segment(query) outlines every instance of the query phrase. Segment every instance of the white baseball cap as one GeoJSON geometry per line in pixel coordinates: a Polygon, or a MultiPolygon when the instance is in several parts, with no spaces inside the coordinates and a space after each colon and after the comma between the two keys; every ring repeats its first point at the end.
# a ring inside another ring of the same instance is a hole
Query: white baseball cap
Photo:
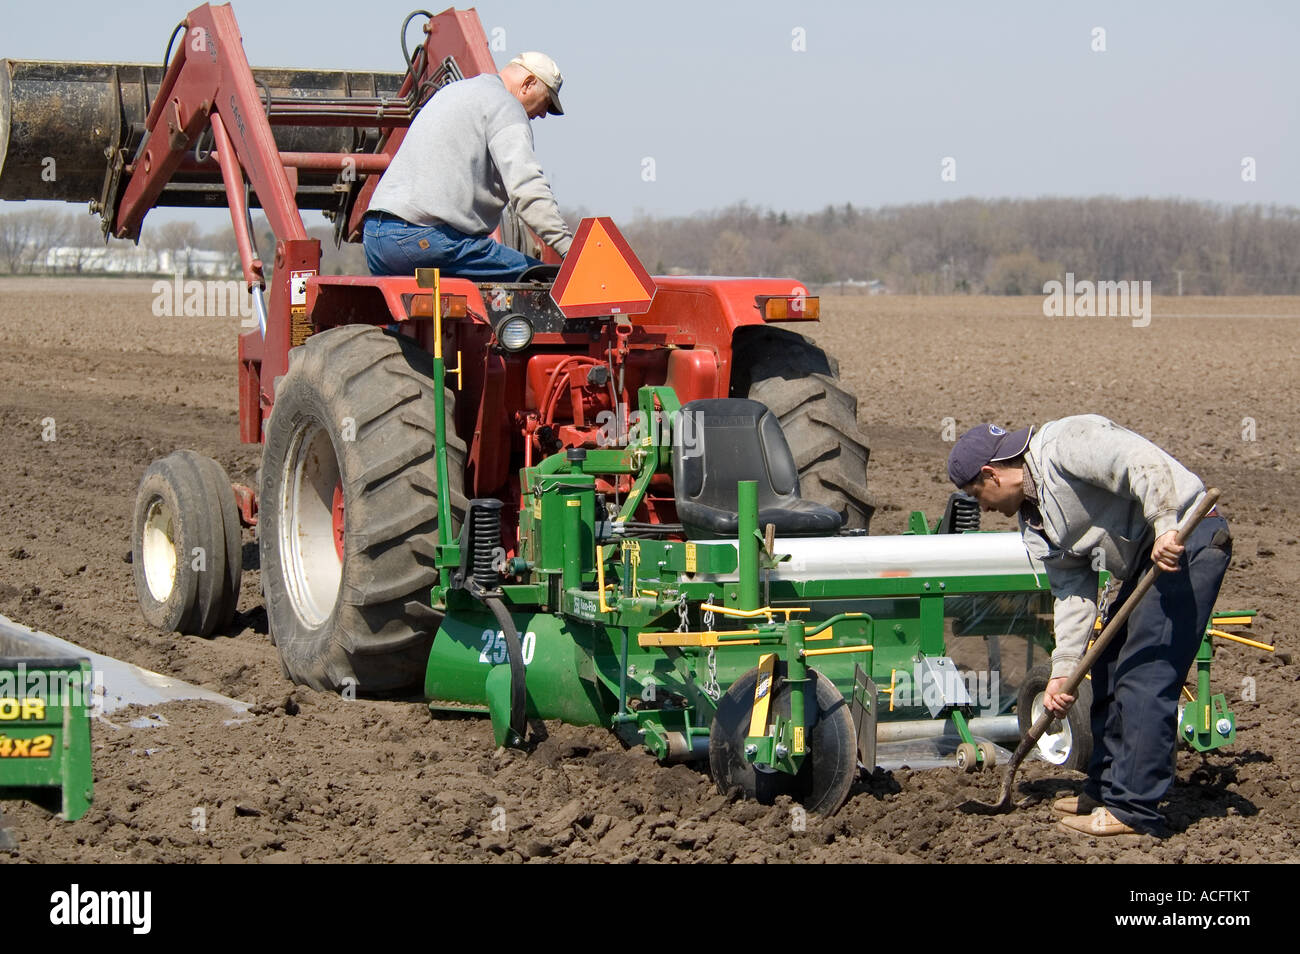
{"type": "Polygon", "coordinates": [[[563,115],[564,111],[560,103],[559,94],[563,79],[558,67],[552,58],[541,52],[530,51],[522,53],[510,61],[510,63],[520,65],[536,77],[547,89],[550,101],[549,114],[563,115]]]}

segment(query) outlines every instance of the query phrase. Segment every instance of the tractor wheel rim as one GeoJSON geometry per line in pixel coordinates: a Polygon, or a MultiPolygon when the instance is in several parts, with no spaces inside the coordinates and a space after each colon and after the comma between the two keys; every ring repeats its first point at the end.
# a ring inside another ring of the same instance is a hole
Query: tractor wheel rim
{"type": "Polygon", "coordinates": [[[161,497],[155,497],[149,504],[143,527],[141,554],[145,579],[151,597],[158,603],[166,602],[174,589],[177,567],[174,514],[161,497]]]}
{"type": "Polygon", "coordinates": [[[308,421],[294,433],[282,476],[281,519],[279,523],[279,541],[287,593],[295,612],[305,625],[314,628],[324,624],[333,612],[340,589],[343,559],[335,544],[335,491],[340,475],[334,448],[328,432],[318,422],[308,421]]]}
{"type": "Polygon", "coordinates": [[[341,481],[335,484],[332,502],[332,528],[336,554],[341,564],[344,553],[344,542],[345,514],[342,485],[341,481]]]}
{"type": "MultiPolygon", "coordinates": [[[[1067,718],[1059,720],[1060,731],[1054,733],[1045,731],[1038,741],[1036,747],[1041,757],[1052,764],[1062,765],[1069,759],[1072,747],[1072,733],[1067,718]]],[[[1044,702],[1044,693],[1040,692],[1035,696],[1031,709],[1031,723],[1036,723],[1046,710],[1044,702]]]]}

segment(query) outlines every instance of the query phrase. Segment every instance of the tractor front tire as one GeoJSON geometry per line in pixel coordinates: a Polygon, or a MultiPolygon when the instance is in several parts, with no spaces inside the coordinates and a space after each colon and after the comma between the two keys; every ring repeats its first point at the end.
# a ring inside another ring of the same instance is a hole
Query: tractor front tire
{"type": "Polygon", "coordinates": [[[462,487],[466,445],[455,435],[453,396],[445,391],[449,488],[437,487],[435,455],[436,408],[430,355],[410,340],[377,327],[353,325],[316,333],[290,352],[288,372],[279,383],[265,438],[259,497],[259,545],[262,585],[271,636],[290,679],[320,690],[378,692],[405,689],[420,682],[441,616],[430,604],[430,590],[438,575],[434,564],[439,492],[449,492],[455,533],[466,505],[462,487]]]}
{"type": "Polygon", "coordinates": [[[739,331],[733,353],[730,395],[760,401],[777,415],[798,468],[801,496],[836,510],[844,518],[844,529],[868,529],[873,509],[867,490],[868,443],[857,423],[857,399],[839,384],[838,364],[809,338],[783,329],[764,327],[739,331]]]}
{"type": "Polygon", "coordinates": [[[234,494],[224,469],[215,460],[185,449],[153,462],[146,471],[137,490],[132,536],[132,567],[137,599],[145,620],[161,631],[206,636],[223,629],[232,621],[238,600],[242,567],[241,529],[234,494]]]}

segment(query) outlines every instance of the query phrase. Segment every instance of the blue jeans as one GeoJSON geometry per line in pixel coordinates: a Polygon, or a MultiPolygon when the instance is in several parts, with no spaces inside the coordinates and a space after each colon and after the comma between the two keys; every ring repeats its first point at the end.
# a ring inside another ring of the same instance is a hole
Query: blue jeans
{"type": "Polygon", "coordinates": [[[363,228],[363,246],[368,267],[373,275],[412,275],[419,267],[440,268],[444,277],[458,277],[482,281],[513,281],[524,269],[542,262],[483,236],[468,235],[446,225],[418,226],[387,214],[380,216],[370,214],[365,217],[363,228]]]}
{"type": "MultiPolygon", "coordinates": [[[[1225,520],[1217,515],[1205,517],[1187,541],[1178,573],[1162,573],[1093,666],[1091,725],[1094,747],[1083,792],[1105,803],[1114,816],[1139,831],[1160,833],[1166,824],[1157,806],[1172,783],[1171,758],[1176,736],[1176,711],[1182,685],[1198,649],[1231,557],[1231,537],[1225,520]]],[[[1123,586],[1110,613],[1125,603],[1150,562],[1147,556],[1123,586]]]]}

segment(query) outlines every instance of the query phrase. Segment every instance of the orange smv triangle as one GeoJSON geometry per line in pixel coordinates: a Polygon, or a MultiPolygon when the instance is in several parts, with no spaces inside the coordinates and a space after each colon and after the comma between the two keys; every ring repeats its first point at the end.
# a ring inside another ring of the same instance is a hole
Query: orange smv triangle
{"type": "Polygon", "coordinates": [[[657,287],[609,216],[583,219],[551,291],[552,298],[566,318],[574,318],[643,313],[648,310],[657,287]]]}

